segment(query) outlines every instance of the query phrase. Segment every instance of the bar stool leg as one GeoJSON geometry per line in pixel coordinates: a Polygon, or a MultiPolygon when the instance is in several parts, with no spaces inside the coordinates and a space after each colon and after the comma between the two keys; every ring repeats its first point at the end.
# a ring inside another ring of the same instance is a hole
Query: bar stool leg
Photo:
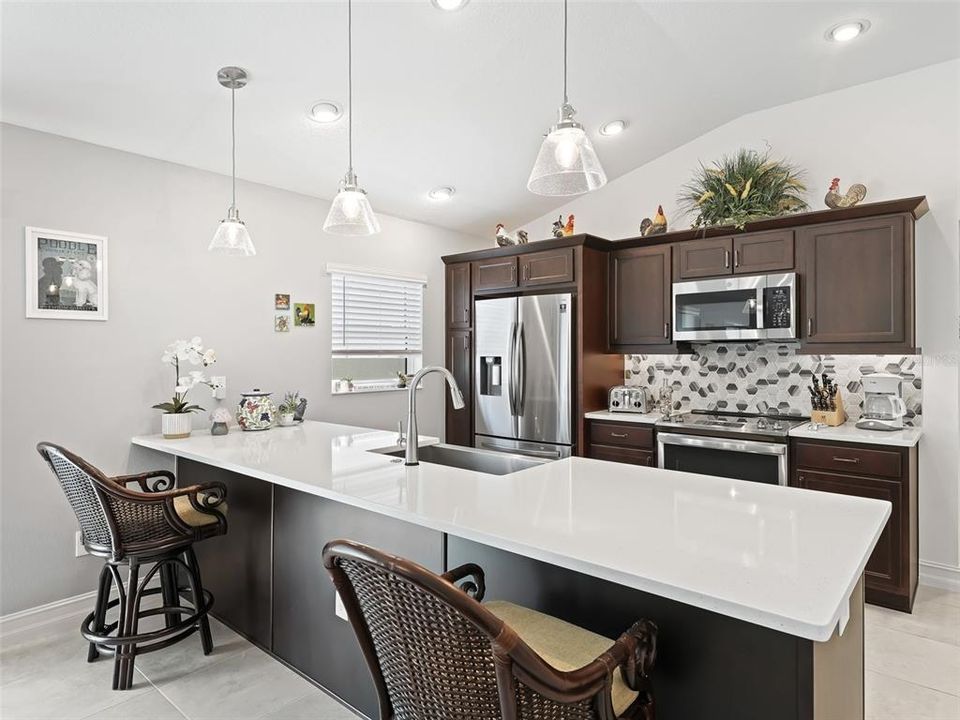
{"type": "MultiPolygon", "coordinates": [[[[117,588],[118,598],[117,609],[118,607],[117,634],[119,638],[122,635],[126,626],[127,612],[127,600],[123,581],[118,567],[114,564],[108,563],[108,566],[112,582],[117,588]]],[[[121,671],[123,663],[122,646],[116,645],[114,652],[114,668],[112,684],[112,689],[116,690],[120,689],[120,683],[121,671]]]]}
{"type": "MultiPolygon", "coordinates": [[[[179,590],[177,572],[177,568],[172,562],[162,561],[163,564],[158,572],[160,576],[163,602],[164,606],[169,607],[179,607],[179,590]]],[[[180,621],[181,616],[180,612],[165,613],[165,626],[169,628],[180,621]]]]}
{"type": "MultiPolygon", "coordinates": [[[[188,547],[184,553],[184,560],[189,570],[192,600],[196,611],[200,613],[205,601],[198,561],[192,547],[188,547]]],[[[212,637],[207,614],[203,613],[199,621],[199,626],[204,654],[209,655],[213,649],[212,637]]]]}
{"type": "MultiPolygon", "coordinates": [[[[122,636],[127,637],[135,635],[138,622],[138,596],[139,562],[136,558],[131,557],[129,561],[129,574],[127,586],[126,603],[122,636]]],[[[120,663],[119,676],[119,685],[117,689],[124,690],[131,686],[136,645],[131,643],[118,646],[118,655],[120,663]]]]}
{"type": "MultiPolygon", "coordinates": [[[[109,566],[105,563],[101,571],[98,581],[98,586],[95,607],[93,629],[97,634],[103,634],[105,629],[105,620],[112,582],[112,578],[109,570],[109,566]]],[[[87,661],[92,662],[99,657],[99,652],[95,643],[91,642],[88,649],[87,661]]]]}

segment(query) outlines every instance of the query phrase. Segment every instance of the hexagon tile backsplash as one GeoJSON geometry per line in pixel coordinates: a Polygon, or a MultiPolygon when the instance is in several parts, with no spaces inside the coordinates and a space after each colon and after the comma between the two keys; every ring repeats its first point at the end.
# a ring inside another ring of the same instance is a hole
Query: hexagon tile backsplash
{"type": "Polygon", "coordinates": [[[696,345],[692,354],[672,355],[625,355],[625,380],[627,385],[644,386],[652,393],[666,381],[674,388],[674,407],[678,410],[709,410],[809,415],[811,409],[808,388],[814,374],[826,373],[841,386],[848,416],[855,420],[862,414],[863,396],[860,379],[863,374],[882,372],[898,374],[903,378],[904,400],[908,411],[904,424],[920,426],[922,416],[922,360],[920,355],[809,355],[797,353],[799,345],[791,343],[728,343],[696,345]]]}

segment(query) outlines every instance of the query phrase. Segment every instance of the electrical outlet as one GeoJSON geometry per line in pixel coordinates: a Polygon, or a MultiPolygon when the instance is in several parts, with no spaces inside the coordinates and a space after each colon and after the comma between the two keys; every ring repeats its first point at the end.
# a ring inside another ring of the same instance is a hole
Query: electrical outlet
{"type": "Polygon", "coordinates": [[[337,617],[344,621],[348,621],[348,617],[342,600],[338,592],[335,592],[335,613],[337,617]]]}
{"type": "Polygon", "coordinates": [[[226,398],[226,383],[227,379],[226,376],[211,376],[210,380],[212,396],[215,399],[222,400],[226,398]]]}
{"type": "Polygon", "coordinates": [[[83,538],[82,531],[78,530],[75,534],[75,557],[80,557],[89,554],[84,546],[83,542],[83,538]]]}

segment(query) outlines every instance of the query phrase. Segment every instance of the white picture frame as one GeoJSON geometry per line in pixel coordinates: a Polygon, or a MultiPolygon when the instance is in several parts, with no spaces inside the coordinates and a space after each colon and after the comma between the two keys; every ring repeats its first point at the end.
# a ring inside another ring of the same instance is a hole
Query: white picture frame
{"type": "Polygon", "coordinates": [[[27,226],[25,230],[26,318],[106,321],[108,317],[108,288],[107,237],[43,228],[27,226]]]}

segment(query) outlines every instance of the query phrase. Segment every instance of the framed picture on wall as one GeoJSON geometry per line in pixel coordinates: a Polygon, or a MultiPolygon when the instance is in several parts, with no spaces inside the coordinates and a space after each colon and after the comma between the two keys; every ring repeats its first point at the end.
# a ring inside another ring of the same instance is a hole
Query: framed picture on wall
{"type": "Polygon", "coordinates": [[[103,321],[108,319],[107,237],[33,227],[25,227],[26,318],[97,320],[103,321]]]}

